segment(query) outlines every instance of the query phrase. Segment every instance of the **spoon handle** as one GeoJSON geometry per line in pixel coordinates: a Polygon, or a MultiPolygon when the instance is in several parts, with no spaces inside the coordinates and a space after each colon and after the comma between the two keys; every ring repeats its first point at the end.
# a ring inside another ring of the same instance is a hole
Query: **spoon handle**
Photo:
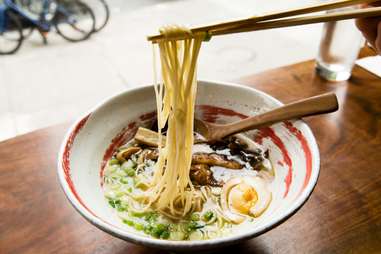
{"type": "Polygon", "coordinates": [[[241,121],[236,122],[231,124],[224,125],[224,127],[221,131],[218,136],[223,137],[234,134],[240,132],[258,128],[261,127],[268,126],[274,123],[292,119],[321,114],[333,112],[338,109],[338,103],[336,95],[333,93],[327,93],[294,102],[269,111],[262,114],[247,118],[241,121]]]}

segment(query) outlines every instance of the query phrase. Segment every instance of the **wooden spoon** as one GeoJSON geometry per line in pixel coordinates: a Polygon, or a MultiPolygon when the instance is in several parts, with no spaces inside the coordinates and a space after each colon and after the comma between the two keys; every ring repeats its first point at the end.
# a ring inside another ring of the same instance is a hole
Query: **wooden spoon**
{"type": "Polygon", "coordinates": [[[246,119],[232,123],[222,125],[206,122],[198,119],[194,119],[194,124],[195,131],[201,134],[206,140],[208,142],[219,140],[227,136],[241,132],[250,130],[270,125],[279,122],[292,119],[321,114],[333,112],[338,109],[338,103],[336,95],[333,92],[312,97],[294,102],[269,111],[262,114],[246,118],[246,119]]]}

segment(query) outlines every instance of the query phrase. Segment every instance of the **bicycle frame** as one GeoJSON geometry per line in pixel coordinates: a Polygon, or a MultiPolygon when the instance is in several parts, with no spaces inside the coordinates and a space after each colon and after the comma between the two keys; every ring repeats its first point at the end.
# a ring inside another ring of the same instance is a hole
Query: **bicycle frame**
{"type": "MultiPolygon", "coordinates": [[[[4,4],[10,9],[34,25],[40,28],[41,30],[46,31],[50,31],[51,25],[50,23],[46,22],[44,22],[44,20],[35,19],[31,17],[26,13],[16,4],[11,0],[4,0],[4,4]]],[[[43,5],[43,10],[44,8],[43,15],[44,15],[45,10],[45,6],[50,6],[46,4],[46,2],[50,2],[50,0],[44,0],[43,5]]]]}
{"type": "Polygon", "coordinates": [[[1,34],[5,31],[7,23],[6,6],[3,4],[1,4],[0,7],[0,34],[1,34]]]}
{"type": "Polygon", "coordinates": [[[66,18],[67,16],[67,18],[66,22],[72,25],[76,23],[77,22],[77,18],[76,20],[72,15],[66,8],[59,4],[57,4],[56,14],[57,13],[63,14],[66,18]]]}
{"type": "MultiPolygon", "coordinates": [[[[38,3],[33,0],[27,0],[27,2],[20,2],[13,0],[4,0],[0,5],[0,38],[9,42],[7,48],[0,47],[0,55],[11,54],[15,53],[20,47],[24,39],[32,33],[34,29],[38,30],[43,39],[44,44],[47,44],[47,38],[46,33],[50,31],[53,26],[58,34],[67,41],[74,42],[82,41],[88,39],[94,31],[95,27],[95,19],[93,11],[84,3],[79,0],[42,0],[38,3]],[[86,17],[85,22],[76,22],[86,17]]],[[[2,42],[0,46],[3,46],[3,40],[2,42]]]]}
{"type": "MultiPolygon", "coordinates": [[[[47,20],[46,18],[49,13],[49,8],[52,3],[56,3],[57,5],[54,15],[55,16],[58,12],[66,17],[67,17],[66,22],[70,24],[74,24],[77,21],[66,8],[61,5],[55,1],[53,0],[43,0],[43,9],[39,19],[35,19],[31,17],[16,4],[11,0],[4,0],[4,3],[6,7],[12,10],[16,13],[41,30],[46,32],[50,31],[51,28],[53,24],[53,22],[55,22],[54,18],[51,20],[47,20]]],[[[0,30],[1,32],[1,28],[0,26],[0,30]]]]}

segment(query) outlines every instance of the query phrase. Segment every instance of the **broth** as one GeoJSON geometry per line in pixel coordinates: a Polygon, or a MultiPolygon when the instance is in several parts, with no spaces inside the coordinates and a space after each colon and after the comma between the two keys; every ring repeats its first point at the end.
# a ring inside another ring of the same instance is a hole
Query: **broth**
{"type": "MultiPolygon", "coordinates": [[[[274,178],[274,171],[267,153],[261,146],[242,134],[238,134],[213,144],[194,144],[192,151],[192,163],[190,171],[190,178],[195,189],[195,200],[190,211],[179,218],[168,211],[157,210],[145,197],[150,188],[155,171],[158,157],[158,148],[135,138],[119,148],[107,163],[104,174],[104,193],[108,203],[122,221],[131,228],[144,234],[156,238],[174,240],[205,240],[228,235],[246,224],[253,223],[269,206],[272,196],[269,185],[274,178]]],[[[197,134],[195,139],[199,140],[197,134]]]]}

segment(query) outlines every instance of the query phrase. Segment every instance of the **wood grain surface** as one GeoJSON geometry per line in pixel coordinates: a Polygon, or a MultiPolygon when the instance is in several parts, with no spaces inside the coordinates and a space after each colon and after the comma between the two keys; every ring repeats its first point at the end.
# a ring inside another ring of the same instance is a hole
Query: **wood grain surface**
{"type": "MultiPolygon", "coordinates": [[[[273,230],[247,242],[217,251],[218,253],[381,253],[381,80],[356,66],[351,80],[347,82],[333,83],[327,82],[314,75],[314,63],[310,61],[284,67],[242,79],[241,83],[253,86],[272,95],[285,103],[299,99],[331,91],[337,94],[341,108],[338,112],[323,116],[313,117],[307,120],[317,139],[321,154],[321,172],[318,183],[312,195],[305,205],[291,218],[273,230]]],[[[44,129],[0,143],[0,254],[21,253],[99,253],[128,254],[163,253],[167,252],[147,248],[125,242],[109,235],[91,225],[76,212],[66,199],[59,185],[56,174],[56,159],[59,146],[68,124],[44,129]]]]}

